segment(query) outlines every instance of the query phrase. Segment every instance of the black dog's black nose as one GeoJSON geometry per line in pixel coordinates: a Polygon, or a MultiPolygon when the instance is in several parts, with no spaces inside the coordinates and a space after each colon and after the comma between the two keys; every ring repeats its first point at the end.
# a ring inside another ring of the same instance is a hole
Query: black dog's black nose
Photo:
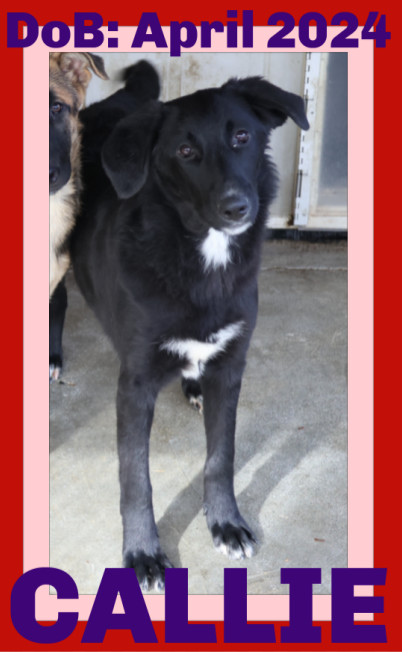
{"type": "Polygon", "coordinates": [[[234,221],[242,219],[246,217],[250,209],[250,205],[249,201],[247,197],[243,195],[230,194],[221,199],[219,206],[219,211],[222,217],[228,220],[234,221]]]}
{"type": "Polygon", "coordinates": [[[60,173],[60,168],[56,167],[50,167],[49,170],[49,181],[50,185],[54,185],[57,181],[59,177],[60,173]]]}

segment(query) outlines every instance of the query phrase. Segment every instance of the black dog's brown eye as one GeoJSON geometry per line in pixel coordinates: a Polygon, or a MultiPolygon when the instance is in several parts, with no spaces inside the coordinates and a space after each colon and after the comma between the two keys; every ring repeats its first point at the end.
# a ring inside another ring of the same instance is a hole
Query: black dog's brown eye
{"type": "Polygon", "coordinates": [[[54,103],[52,106],[52,112],[55,113],[60,113],[62,111],[63,105],[60,103],[54,103]]]}
{"type": "Polygon", "coordinates": [[[183,144],[178,148],[177,153],[180,157],[186,159],[190,158],[194,155],[194,151],[192,147],[191,146],[187,144],[183,144]]]}
{"type": "Polygon", "coordinates": [[[249,132],[243,129],[237,131],[234,135],[234,143],[233,141],[234,146],[246,144],[249,140],[250,137],[249,132]]]}

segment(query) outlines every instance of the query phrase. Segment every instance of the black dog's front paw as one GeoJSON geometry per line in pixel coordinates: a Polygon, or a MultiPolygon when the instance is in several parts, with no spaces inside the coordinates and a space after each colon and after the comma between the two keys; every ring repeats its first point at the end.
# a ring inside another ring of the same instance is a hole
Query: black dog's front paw
{"type": "Polygon", "coordinates": [[[141,551],[136,554],[129,552],[124,555],[124,567],[129,568],[134,568],[140,586],[142,591],[151,591],[149,590],[163,591],[165,584],[165,569],[173,566],[167,557],[164,553],[160,552],[152,556],[148,555],[141,551]]]}
{"type": "Polygon", "coordinates": [[[63,364],[61,355],[50,355],[49,362],[49,378],[50,382],[59,380],[62,372],[62,368],[63,364]]]}
{"type": "Polygon", "coordinates": [[[221,524],[215,523],[211,528],[211,532],[215,548],[230,558],[235,560],[253,557],[256,540],[253,534],[245,523],[237,525],[228,522],[221,524]]]}

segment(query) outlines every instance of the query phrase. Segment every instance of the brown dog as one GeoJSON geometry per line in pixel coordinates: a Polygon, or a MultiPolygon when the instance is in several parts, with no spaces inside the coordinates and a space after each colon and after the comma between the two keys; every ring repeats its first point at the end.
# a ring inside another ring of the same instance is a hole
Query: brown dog
{"type": "MultiPolygon", "coordinates": [[[[49,68],[49,192],[50,218],[50,272],[49,295],[53,302],[66,301],[64,287],[60,287],[61,297],[53,296],[68,269],[70,261],[68,246],[69,236],[74,225],[79,203],[81,185],[80,178],[80,126],[78,114],[84,103],[87,88],[93,72],[103,79],[108,79],[102,59],[98,56],[86,53],[72,52],[50,53],[49,68]]],[[[52,323],[52,302],[50,308],[51,315],[50,326],[51,331],[50,352],[50,378],[57,379],[61,368],[61,336],[62,326],[52,323]]]]}
{"type": "Polygon", "coordinates": [[[49,104],[50,113],[49,120],[49,150],[50,234],[50,297],[68,269],[69,259],[65,246],[66,240],[74,224],[74,218],[78,207],[80,184],[80,128],[78,114],[84,103],[87,87],[93,72],[103,79],[107,79],[102,59],[98,56],[85,53],[60,53],[50,53],[49,104]]]}

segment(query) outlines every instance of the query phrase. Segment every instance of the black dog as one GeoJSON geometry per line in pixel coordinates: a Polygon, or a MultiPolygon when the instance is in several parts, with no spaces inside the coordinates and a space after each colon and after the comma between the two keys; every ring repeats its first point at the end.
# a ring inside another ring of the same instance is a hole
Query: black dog
{"type": "Polygon", "coordinates": [[[155,73],[145,62],[131,68],[126,89],[82,112],[85,200],[73,241],[72,256],[77,283],[117,348],[121,362],[117,399],[118,440],[122,513],[124,532],[123,554],[125,566],[134,567],[143,588],[164,588],[164,568],[171,565],[161,549],[154,517],[148,463],[149,440],[156,398],[161,387],[181,372],[186,394],[198,400],[202,394],[207,444],[207,456],[204,473],[204,509],[214,545],[233,559],[253,555],[254,536],[238,509],[233,488],[236,411],[248,346],[257,317],[257,276],[269,202],[275,193],[276,171],[265,152],[270,131],[290,117],[302,128],[308,128],[303,100],[257,77],[230,81],[219,88],[203,90],[167,103],[150,101],[132,112],[140,95],[152,95],[150,87],[156,88],[155,73]]]}

